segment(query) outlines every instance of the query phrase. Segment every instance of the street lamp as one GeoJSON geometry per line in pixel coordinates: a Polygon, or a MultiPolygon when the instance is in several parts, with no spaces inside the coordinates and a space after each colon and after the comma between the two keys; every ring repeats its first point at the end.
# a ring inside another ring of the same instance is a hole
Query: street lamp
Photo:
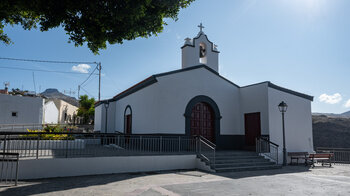
{"type": "Polygon", "coordinates": [[[105,114],[106,112],[105,119],[106,119],[105,122],[105,133],[107,133],[107,121],[108,113],[109,101],[108,101],[104,104],[105,108],[105,114]]]}
{"type": "Polygon", "coordinates": [[[280,113],[281,111],[282,116],[282,120],[283,136],[283,166],[286,166],[287,160],[286,148],[285,143],[285,127],[284,118],[284,114],[287,110],[288,105],[283,101],[278,105],[278,106],[280,113]]]}

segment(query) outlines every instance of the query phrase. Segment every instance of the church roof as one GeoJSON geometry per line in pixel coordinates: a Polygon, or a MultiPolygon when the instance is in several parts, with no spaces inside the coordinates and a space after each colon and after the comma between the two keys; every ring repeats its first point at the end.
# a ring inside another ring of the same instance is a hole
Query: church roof
{"type": "Polygon", "coordinates": [[[265,83],[267,83],[268,87],[297,96],[313,101],[313,96],[311,96],[284,88],[276,85],[268,81],[241,87],[232,82],[219,74],[219,73],[205,65],[201,64],[202,65],[193,66],[186,68],[176,70],[162,73],[153,75],[127,89],[113,97],[114,98],[99,101],[95,103],[95,107],[103,103],[116,101],[121,99],[131,94],[140,90],[157,82],[158,82],[157,77],[160,77],[188,71],[201,68],[204,68],[231,84],[238,88],[244,88],[248,87],[265,83]]]}

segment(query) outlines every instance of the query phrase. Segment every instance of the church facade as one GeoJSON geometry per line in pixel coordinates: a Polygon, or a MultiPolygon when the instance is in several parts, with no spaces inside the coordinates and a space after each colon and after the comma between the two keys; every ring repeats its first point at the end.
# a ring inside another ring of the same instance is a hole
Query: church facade
{"type": "Polygon", "coordinates": [[[288,109],[285,114],[286,142],[287,152],[313,152],[312,120],[311,109],[312,96],[307,95],[278,86],[270,82],[263,82],[246,86],[239,86],[219,74],[219,52],[216,47],[207,37],[201,29],[197,36],[192,39],[187,38],[182,48],[182,69],[153,75],[108,100],[103,100],[95,104],[95,130],[104,133],[143,134],[176,135],[201,135],[216,144],[218,149],[248,149],[254,147],[256,137],[263,136],[282,147],[282,122],[281,115],[278,106],[281,101],[288,103],[288,109]]]}

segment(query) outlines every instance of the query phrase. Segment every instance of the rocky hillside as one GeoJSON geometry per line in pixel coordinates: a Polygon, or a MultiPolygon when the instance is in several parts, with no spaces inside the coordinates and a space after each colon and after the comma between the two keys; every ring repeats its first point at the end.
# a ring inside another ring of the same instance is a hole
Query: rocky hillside
{"type": "Polygon", "coordinates": [[[39,94],[48,98],[54,98],[63,100],[73,105],[78,107],[79,105],[79,103],[77,99],[73,97],[71,97],[59,92],[57,89],[49,88],[51,89],[47,89],[43,92],[39,94]]]}
{"type": "Polygon", "coordinates": [[[350,118],[330,117],[326,115],[313,115],[313,135],[314,147],[331,147],[346,148],[350,148],[350,118]]]}

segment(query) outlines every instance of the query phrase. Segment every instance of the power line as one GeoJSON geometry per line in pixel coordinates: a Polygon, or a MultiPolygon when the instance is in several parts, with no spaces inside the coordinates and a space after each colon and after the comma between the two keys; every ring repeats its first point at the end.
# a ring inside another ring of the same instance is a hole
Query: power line
{"type": "Polygon", "coordinates": [[[80,86],[84,84],[88,79],[89,81],[89,79],[95,71],[97,69],[97,65],[95,68],[90,74],[80,85],[80,86]]]}
{"type": "Polygon", "coordinates": [[[80,88],[86,92],[90,97],[95,97],[87,91],[87,90],[80,86],[80,88]]]}
{"type": "Polygon", "coordinates": [[[47,63],[56,63],[73,64],[99,64],[96,62],[87,62],[71,61],[61,61],[45,60],[28,59],[12,58],[4,57],[0,57],[1,60],[5,60],[20,61],[32,62],[47,63]]]}
{"type": "MultiPolygon", "coordinates": [[[[85,73],[71,72],[65,71],[49,70],[34,69],[26,68],[11,67],[5,66],[0,66],[0,69],[11,69],[18,70],[33,71],[46,72],[61,73],[76,74],[88,74],[90,73],[85,73]]],[[[93,75],[97,75],[99,74],[95,74],[93,75]]]]}

